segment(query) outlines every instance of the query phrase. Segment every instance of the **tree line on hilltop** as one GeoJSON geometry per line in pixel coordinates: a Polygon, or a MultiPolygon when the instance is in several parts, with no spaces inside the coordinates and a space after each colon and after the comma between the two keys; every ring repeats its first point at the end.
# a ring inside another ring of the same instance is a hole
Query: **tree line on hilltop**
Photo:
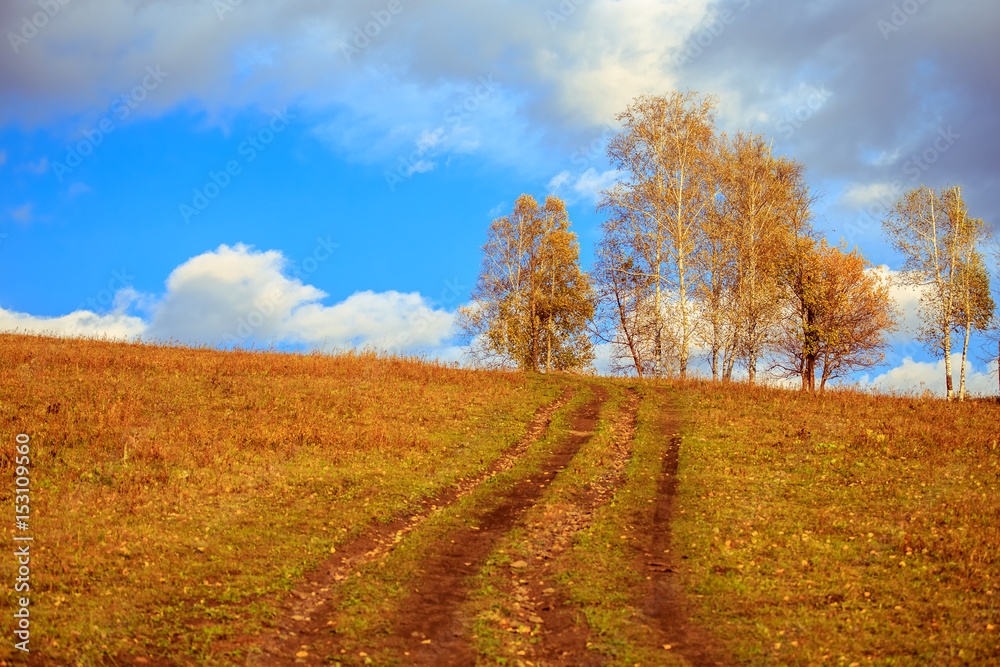
{"type": "MultiPolygon", "coordinates": [[[[829,381],[881,364],[899,319],[888,278],[878,273],[857,248],[829,244],[813,226],[815,198],[805,180],[805,166],[789,157],[773,155],[771,142],[762,134],[741,130],[730,136],[715,127],[715,97],[676,92],[661,96],[640,96],[616,117],[622,128],[608,141],[607,155],[620,176],[601,196],[597,209],[605,215],[591,273],[580,269],[579,248],[562,201],[551,194],[542,205],[529,195],[519,197],[510,213],[493,221],[471,305],[459,310],[458,325],[472,358],[481,365],[537,371],[585,371],[593,364],[595,342],[610,344],[612,372],[645,378],[688,377],[695,354],[706,357],[714,380],[730,380],[738,369],[753,383],[761,370],[800,380],[803,390],[822,390],[829,381]]],[[[990,239],[986,223],[969,215],[959,187],[918,188],[904,194],[883,218],[885,236],[903,256],[902,284],[922,286],[919,341],[945,359],[948,399],[953,397],[951,359],[953,334],[961,336],[962,366],[958,397],[965,396],[965,361],[972,332],[998,331],[982,247],[990,239]]]]}

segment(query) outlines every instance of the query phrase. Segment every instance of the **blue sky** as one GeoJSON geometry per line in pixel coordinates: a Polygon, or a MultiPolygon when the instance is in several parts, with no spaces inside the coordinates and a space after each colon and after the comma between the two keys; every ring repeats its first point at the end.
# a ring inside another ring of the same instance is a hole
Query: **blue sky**
{"type": "MultiPolygon", "coordinates": [[[[320,3],[303,0],[12,0],[0,9],[4,40],[0,74],[0,328],[82,335],[102,334],[225,344],[241,340],[327,348],[370,343],[458,358],[451,335],[452,316],[475,282],[487,226],[523,193],[564,197],[587,265],[601,219],[595,211],[596,193],[615,177],[602,152],[616,116],[636,95],[690,89],[719,97],[718,120],[721,129],[752,128],[774,137],[776,150],[803,161],[820,202],[820,226],[832,240],[860,245],[874,263],[896,270],[901,262],[883,242],[877,220],[885,204],[902,188],[962,184],[971,212],[996,227],[1000,212],[998,28],[1000,8],[994,1],[712,1],[575,0],[481,4],[422,0],[320,3]]],[[[903,331],[890,365],[865,378],[888,388],[940,383],[940,370],[903,331]]],[[[915,321],[915,294],[896,290],[910,322],[915,321]]],[[[985,391],[997,386],[980,363],[974,382],[985,391]]]]}

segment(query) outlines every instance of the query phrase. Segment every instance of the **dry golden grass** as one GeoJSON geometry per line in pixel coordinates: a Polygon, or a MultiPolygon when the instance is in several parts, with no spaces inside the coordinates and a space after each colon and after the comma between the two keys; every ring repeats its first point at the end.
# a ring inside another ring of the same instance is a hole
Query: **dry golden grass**
{"type": "MultiPolygon", "coordinates": [[[[32,650],[62,663],[94,664],[129,655],[160,655],[191,664],[243,664],[259,636],[283,627],[281,602],[308,571],[368,526],[415,507],[426,497],[482,472],[520,437],[536,408],[554,400],[571,378],[476,372],[367,353],[301,356],[0,335],[0,477],[0,502],[13,504],[13,444],[18,432],[31,435],[32,650]]],[[[662,383],[685,415],[673,547],[697,619],[746,664],[987,664],[1000,661],[1000,447],[1000,405],[989,400],[954,404],[932,399],[885,397],[838,391],[819,396],[738,384],[662,383]]],[[[651,475],[667,442],[655,428],[662,405],[649,397],[656,383],[644,383],[634,450],[617,493],[567,552],[585,596],[572,603],[592,632],[617,639],[606,648],[615,659],[644,654],[644,621],[628,594],[629,554],[614,542],[657,493],[651,475]]],[[[602,434],[574,465],[604,464],[602,434]]],[[[13,582],[14,558],[0,558],[0,577],[13,582]]],[[[400,559],[435,536],[415,534],[400,559]]],[[[579,482],[572,468],[555,487],[579,482]]],[[[549,441],[567,427],[556,418],[549,441]]],[[[362,582],[379,596],[379,578],[362,582]]],[[[9,545],[13,525],[2,526],[9,545]]],[[[14,654],[7,642],[0,659],[14,654]]]]}
{"type": "Polygon", "coordinates": [[[686,584],[700,606],[699,619],[726,640],[743,663],[780,665],[837,664],[990,664],[1000,661],[1000,463],[1000,405],[990,399],[951,405],[942,400],[875,396],[840,390],[817,396],[735,384],[691,383],[676,394],[686,408],[687,426],[682,450],[680,508],[676,529],[678,546],[688,558],[686,584]]]}
{"type": "MultiPolygon", "coordinates": [[[[33,568],[32,573],[32,648],[44,655],[92,663],[107,655],[141,654],[145,647],[185,660],[228,660],[211,652],[217,638],[260,631],[277,613],[278,594],[330,553],[330,549],[376,520],[384,520],[462,478],[478,473],[521,435],[534,410],[560,393],[556,382],[509,373],[482,373],[370,353],[300,356],[266,352],[233,352],[0,334],[0,438],[3,442],[0,473],[8,482],[0,497],[8,508],[13,501],[13,444],[18,432],[31,436],[33,568]]],[[[0,559],[4,581],[13,581],[13,558],[0,559]]],[[[13,528],[3,525],[8,541],[13,528]]]]}

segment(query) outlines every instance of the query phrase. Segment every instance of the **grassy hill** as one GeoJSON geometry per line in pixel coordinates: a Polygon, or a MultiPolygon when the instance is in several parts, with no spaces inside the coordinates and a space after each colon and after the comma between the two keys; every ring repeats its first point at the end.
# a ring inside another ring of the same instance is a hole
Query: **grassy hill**
{"type": "MultiPolygon", "coordinates": [[[[999,405],[984,400],[955,406],[933,399],[874,397],[839,391],[820,396],[735,384],[649,382],[470,371],[374,354],[296,356],[0,335],[0,498],[7,509],[4,538],[31,535],[31,652],[27,657],[5,640],[0,659],[25,658],[34,664],[471,664],[569,664],[580,656],[610,664],[709,664],[712,659],[745,664],[971,664],[1000,659],[998,596],[1000,533],[999,405]],[[28,532],[13,526],[16,437],[30,435],[31,512],[28,532]]],[[[8,609],[17,609],[16,560],[0,557],[8,609]]]]}

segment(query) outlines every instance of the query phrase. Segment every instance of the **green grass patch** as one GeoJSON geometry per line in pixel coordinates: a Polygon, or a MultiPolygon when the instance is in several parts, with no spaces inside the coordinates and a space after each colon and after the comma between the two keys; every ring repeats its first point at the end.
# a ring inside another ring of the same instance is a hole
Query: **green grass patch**
{"type": "Polygon", "coordinates": [[[750,664],[802,665],[823,663],[869,665],[984,664],[999,661],[1000,498],[998,492],[997,405],[984,402],[949,405],[943,401],[869,396],[832,391],[822,396],[740,385],[692,383],[675,393],[687,420],[681,452],[679,506],[674,528],[676,545],[687,557],[683,581],[697,604],[697,619],[726,643],[740,661],[750,664]]]}

